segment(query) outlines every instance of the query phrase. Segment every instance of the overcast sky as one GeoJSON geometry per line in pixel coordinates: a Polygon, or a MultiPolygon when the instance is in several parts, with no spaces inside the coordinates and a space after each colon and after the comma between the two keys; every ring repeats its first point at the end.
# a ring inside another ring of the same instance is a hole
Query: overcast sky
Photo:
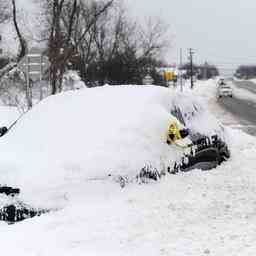
{"type": "Polygon", "coordinates": [[[236,66],[240,64],[249,64],[256,63],[256,0],[163,0],[125,0],[128,4],[134,16],[150,16],[148,15],[161,16],[170,26],[170,32],[174,35],[173,46],[167,56],[168,63],[177,62],[179,49],[183,47],[184,55],[184,62],[187,58],[187,49],[191,47],[195,49],[195,62],[202,63],[206,61],[217,65],[224,69],[228,69],[236,66]]]}

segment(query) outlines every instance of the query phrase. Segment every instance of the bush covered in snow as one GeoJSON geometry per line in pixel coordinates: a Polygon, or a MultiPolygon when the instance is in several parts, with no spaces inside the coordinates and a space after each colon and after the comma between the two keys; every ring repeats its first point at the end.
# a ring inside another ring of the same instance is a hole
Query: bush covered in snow
{"type": "Polygon", "coordinates": [[[69,70],[64,74],[63,79],[63,91],[74,90],[76,90],[81,89],[85,87],[85,83],[81,80],[81,78],[78,73],[78,72],[73,70],[69,70]]]}
{"type": "Polygon", "coordinates": [[[9,106],[14,106],[18,108],[21,112],[25,112],[28,109],[26,97],[26,79],[23,72],[18,68],[15,67],[8,72],[1,78],[0,85],[0,93],[1,91],[0,99],[2,103],[2,105],[9,106]]]}

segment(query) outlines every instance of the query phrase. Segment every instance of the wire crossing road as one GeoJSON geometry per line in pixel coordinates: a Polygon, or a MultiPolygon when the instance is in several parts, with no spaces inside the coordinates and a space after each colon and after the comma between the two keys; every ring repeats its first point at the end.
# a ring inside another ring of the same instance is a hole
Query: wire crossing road
{"type": "MultiPolygon", "coordinates": [[[[224,97],[218,100],[220,105],[227,110],[239,118],[241,122],[241,124],[245,124],[246,123],[243,130],[248,133],[256,136],[256,102],[249,101],[240,99],[234,97],[232,98],[228,97],[224,97]]],[[[238,81],[240,82],[235,82],[235,85],[240,88],[245,89],[251,92],[256,94],[256,86],[253,82],[247,81],[238,81]]]]}

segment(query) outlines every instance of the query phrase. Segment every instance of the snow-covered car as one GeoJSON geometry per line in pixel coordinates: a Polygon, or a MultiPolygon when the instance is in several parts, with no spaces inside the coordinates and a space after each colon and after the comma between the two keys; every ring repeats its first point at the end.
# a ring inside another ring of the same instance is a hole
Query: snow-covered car
{"type": "Polygon", "coordinates": [[[218,98],[225,97],[232,97],[233,95],[233,90],[230,84],[226,83],[223,83],[219,85],[217,89],[217,96],[218,98]]]}
{"type": "Polygon", "coordinates": [[[216,134],[221,138],[222,128],[217,120],[207,112],[205,107],[199,104],[193,95],[180,94],[165,88],[154,86],[105,86],[96,88],[87,88],[76,91],[70,91],[46,98],[25,114],[1,137],[0,144],[1,157],[0,162],[1,175],[0,184],[5,184],[0,197],[0,218],[11,221],[23,219],[30,216],[37,216],[52,209],[61,209],[71,202],[65,198],[81,198],[74,202],[83,201],[82,195],[87,193],[85,183],[95,180],[105,181],[110,180],[117,182],[122,186],[130,182],[137,181],[144,178],[157,179],[173,170],[176,163],[174,173],[194,168],[205,169],[205,165],[215,167],[223,160],[223,151],[225,147],[216,140],[207,141],[211,136],[216,134]],[[187,127],[190,132],[190,138],[194,148],[187,146],[187,153],[182,146],[166,144],[166,131],[169,124],[174,121],[181,127],[187,127]],[[9,199],[7,194],[20,194],[9,199]],[[174,110],[180,110],[180,117],[174,110]],[[185,155],[190,157],[181,161],[185,155]],[[203,162],[203,166],[197,164],[203,162]],[[29,209],[23,207],[28,205],[29,209]]]}

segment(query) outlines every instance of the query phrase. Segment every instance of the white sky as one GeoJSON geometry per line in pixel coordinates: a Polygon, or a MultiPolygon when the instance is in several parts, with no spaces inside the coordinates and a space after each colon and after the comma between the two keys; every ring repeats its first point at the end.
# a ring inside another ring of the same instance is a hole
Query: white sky
{"type": "Polygon", "coordinates": [[[186,59],[187,53],[187,49],[191,47],[195,49],[195,60],[200,63],[206,61],[215,64],[224,69],[234,67],[240,64],[249,64],[256,63],[256,38],[255,34],[256,22],[256,0],[161,0],[125,0],[135,16],[161,16],[170,26],[170,31],[174,36],[173,47],[167,55],[167,59],[170,63],[178,61],[178,55],[180,47],[184,49],[184,62],[186,59]]]}

